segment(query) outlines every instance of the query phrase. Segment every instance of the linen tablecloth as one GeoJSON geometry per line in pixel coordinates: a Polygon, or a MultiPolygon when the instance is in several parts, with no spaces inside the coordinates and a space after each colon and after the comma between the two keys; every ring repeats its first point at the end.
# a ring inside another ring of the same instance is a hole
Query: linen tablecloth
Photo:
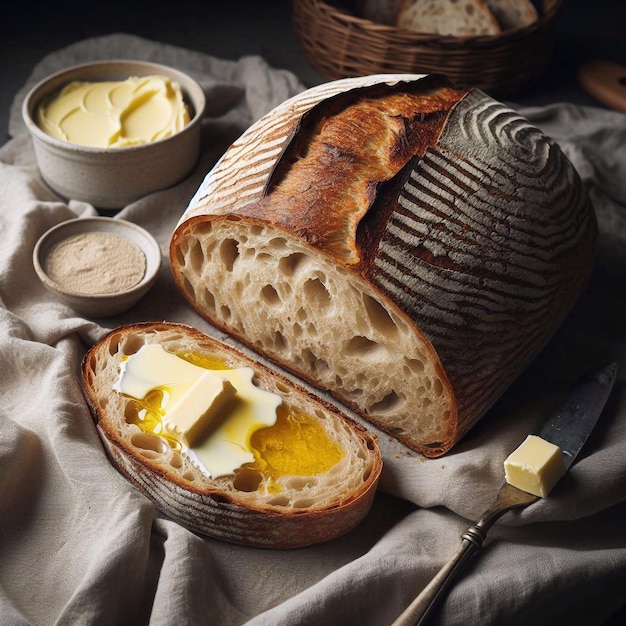
{"type": "Polygon", "coordinates": [[[289,624],[356,624],[377,626],[391,623],[458,547],[461,533],[492,503],[503,478],[503,460],[527,435],[541,426],[553,401],[581,374],[610,361],[618,362],[618,379],[606,409],[576,464],[547,498],[522,511],[508,513],[491,531],[485,546],[434,616],[433,624],[601,624],[626,601],[626,115],[561,103],[520,111],[559,142],[588,185],[601,228],[593,274],[575,309],[532,365],[468,435],[447,456],[429,461],[379,433],[386,466],[371,514],[353,532],[327,543],[291,551],[247,548],[197,536],[164,516],[108,463],[81,392],[78,367],[85,350],[113,327],[132,321],[168,320],[187,323],[224,339],[186,305],[173,283],[167,253],[171,232],[201,182],[226,147],[253,121],[304,87],[296,77],[252,56],[230,61],[122,34],[84,40],[42,59],[15,98],[10,121],[11,140],[0,149],[0,623],[7,625],[82,624],[249,624],[254,626],[289,624]],[[193,173],[178,185],[135,202],[114,216],[142,225],[159,240],[164,262],[156,285],[131,311],[112,319],[86,319],[55,299],[39,282],[32,265],[33,246],[44,231],[63,220],[97,214],[93,206],[74,200],[65,203],[46,187],[38,174],[31,142],[19,110],[28,89],[47,74],[80,61],[131,57],[169,64],[193,75],[205,88],[209,104],[204,124],[201,156],[193,173]]]}

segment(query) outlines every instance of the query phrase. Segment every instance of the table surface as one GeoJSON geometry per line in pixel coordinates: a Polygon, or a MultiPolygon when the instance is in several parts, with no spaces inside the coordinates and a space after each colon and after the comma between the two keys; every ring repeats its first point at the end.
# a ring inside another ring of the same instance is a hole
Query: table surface
{"type": "MultiPolygon", "coordinates": [[[[0,116],[2,127],[1,143],[9,138],[7,132],[9,111],[14,95],[27,79],[34,65],[51,52],[85,38],[119,32],[123,32],[209,54],[220,58],[236,59],[244,55],[261,55],[271,66],[291,70],[308,86],[322,82],[324,78],[307,60],[293,29],[291,18],[291,0],[274,0],[270,3],[256,0],[239,0],[235,3],[179,2],[124,3],[116,2],[83,6],[79,11],[74,7],[54,4],[15,3],[9,15],[5,15],[4,34],[0,41],[0,116]]],[[[546,73],[531,90],[516,101],[522,105],[540,105],[563,101],[595,106],[602,106],[582,90],[577,81],[577,71],[584,62],[594,59],[608,59],[626,65],[626,38],[623,33],[626,22],[626,2],[622,0],[566,0],[557,26],[555,50],[546,73]]]]}

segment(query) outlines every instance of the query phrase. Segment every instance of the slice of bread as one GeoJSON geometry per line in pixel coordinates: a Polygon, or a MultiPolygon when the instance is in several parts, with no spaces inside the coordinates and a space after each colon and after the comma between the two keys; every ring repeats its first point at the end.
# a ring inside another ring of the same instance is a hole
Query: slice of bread
{"type": "Polygon", "coordinates": [[[538,18],[537,10],[530,0],[486,0],[488,6],[500,24],[502,30],[507,30],[525,27],[535,22],[538,18]]]}
{"type": "Polygon", "coordinates": [[[466,36],[495,35],[500,34],[501,28],[495,17],[483,0],[402,0],[398,8],[396,23],[398,27],[417,32],[461,37],[466,36]]]}
{"type": "Polygon", "coordinates": [[[382,458],[375,440],[366,429],[280,374],[271,370],[239,351],[186,325],[161,322],[128,325],[112,331],[89,350],[83,359],[82,374],[84,393],[106,451],[114,466],[144,493],[168,516],[197,533],[240,544],[272,548],[294,548],[331,539],[347,532],[362,520],[370,508],[382,467],[382,458]],[[186,451],[176,449],[160,436],[141,428],[133,417],[137,412],[135,400],[115,390],[122,362],[145,345],[158,343],[167,351],[196,363],[218,362],[227,368],[252,367],[255,385],[282,397],[285,414],[293,418],[298,429],[308,428],[306,420],[313,420],[322,434],[339,447],[342,456],[330,469],[312,474],[310,469],[272,477],[260,464],[246,464],[232,474],[216,478],[208,477],[186,451]]]}
{"type": "Polygon", "coordinates": [[[575,303],[589,276],[597,227],[591,202],[576,170],[553,141],[515,111],[478,90],[458,91],[435,76],[379,75],[330,82],[308,90],[287,101],[250,127],[224,154],[197,191],[171,237],[170,260],[175,281],[191,306],[212,324],[320,389],[327,390],[365,419],[420,453],[435,457],[448,451],[487,410],[537,355],[575,303]]]}

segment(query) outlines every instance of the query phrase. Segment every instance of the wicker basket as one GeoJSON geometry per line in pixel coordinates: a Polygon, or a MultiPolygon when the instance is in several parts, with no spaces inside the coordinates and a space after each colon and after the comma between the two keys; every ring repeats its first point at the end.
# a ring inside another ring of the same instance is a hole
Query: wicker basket
{"type": "Polygon", "coordinates": [[[554,38],[555,24],[564,0],[543,0],[538,21],[526,27],[508,31],[496,36],[454,37],[417,33],[373,22],[358,16],[358,0],[293,0],[293,17],[294,27],[309,63],[329,79],[333,79],[380,73],[443,73],[458,87],[478,87],[494,96],[507,97],[519,95],[526,91],[544,71],[550,59],[554,38]]]}

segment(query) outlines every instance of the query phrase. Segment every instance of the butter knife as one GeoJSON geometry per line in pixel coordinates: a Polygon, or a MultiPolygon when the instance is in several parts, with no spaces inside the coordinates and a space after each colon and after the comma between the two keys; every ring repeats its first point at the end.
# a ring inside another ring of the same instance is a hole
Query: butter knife
{"type": "MultiPolygon", "coordinates": [[[[582,448],[604,408],[615,381],[617,369],[616,363],[611,363],[584,379],[569,392],[559,410],[552,414],[540,432],[539,437],[561,448],[566,471],[571,466],[582,448]]],[[[394,621],[392,626],[412,626],[424,624],[427,619],[452,583],[460,574],[469,560],[482,546],[489,530],[500,517],[510,510],[525,507],[537,501],[539,497],[521,490],[505,482],[500,489],[495,503],[488,509],[477,523],[469,527],[461,536],[462,542],[458,550],[400,616],[394,621]]]]}

